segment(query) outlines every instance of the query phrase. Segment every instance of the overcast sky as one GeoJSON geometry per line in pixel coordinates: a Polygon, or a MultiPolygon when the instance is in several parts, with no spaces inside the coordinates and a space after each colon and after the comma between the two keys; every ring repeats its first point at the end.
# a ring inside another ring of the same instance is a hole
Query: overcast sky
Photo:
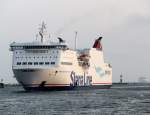
{"type": "Polygon", "coordinates": [[[149,52],[150,46],[150,0],[0,0],[0,53],[0,78],[3,78],[5,82],[13,83],[17,81],[11,76],[13,76],[11,64],[12,64],[12,54],[9,50],[10,43],[14,41],[19,42],[27,42],[34,41],[36,35],[38,31],[39,25],[42,21],[45,21],[47,25],[47,30],[51,35],[51,39],[54,40],[58,36],[64,38],[68,43],[71,48],[73,48],[74,35],[75,31],[78,31],[78,48],[90,48],[93,44],[94,40],[100,35],[103,36],[103,45],[105,60],[112,64],[113,70],[113,81],[119,81],[119,75],[122,73],[124,77],[125,81],[137,81],[139,77],[147,77],[148,80],[150,80],[150,50],[149,52]]]}

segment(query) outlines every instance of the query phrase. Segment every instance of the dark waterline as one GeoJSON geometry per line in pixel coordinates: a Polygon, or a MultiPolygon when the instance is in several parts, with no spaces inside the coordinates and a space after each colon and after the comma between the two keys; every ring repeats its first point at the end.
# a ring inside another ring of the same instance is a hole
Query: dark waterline
{"type": "Polygon", "coordinates": [[[141,115],[149,115],[150,113],[150,90],[139,90],[129,89],[131,90],[124,89],[120,89],[116,88],[112,89],[87,90],[81,90],[65,91],[33,92],[26,92],[20,87],[12,87],[8,86],[3,89],[0,89],[0,115],[52,115],[50,114],[60,115],[85,114],[98,115],[102,114],[103,115],[124,115],[131,114],[136,115],[134,114],[141,115]]]}

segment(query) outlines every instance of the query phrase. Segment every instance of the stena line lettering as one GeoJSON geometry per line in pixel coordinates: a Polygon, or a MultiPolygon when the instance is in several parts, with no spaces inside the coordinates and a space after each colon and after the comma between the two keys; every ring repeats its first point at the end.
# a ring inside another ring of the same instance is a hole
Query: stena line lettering
{"type": "Polygon", "coordinates": [[[70,76],[72,83],[73,86],[88,86],[92,85],[92,76],[86,76],[85,74],[83,75],[76,75],[76,74],[73,70],[70,75],[70,76]]]}

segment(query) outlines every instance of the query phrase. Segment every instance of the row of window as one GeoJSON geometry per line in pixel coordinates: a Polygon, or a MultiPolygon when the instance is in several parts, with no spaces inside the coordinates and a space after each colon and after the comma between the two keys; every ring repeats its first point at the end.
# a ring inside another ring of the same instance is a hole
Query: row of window
{"type": "MultiPolygon", "coordinates": [[[[45,65],[43,64],[47,65],[51,65],[49,64],[53,65],[56,63],[54,62],[17,62],[17,65],[45,65]]],[[[61,62],[62,65],[72,65],[72,63],[70,62],[61,62]]]]}
{"type": "MultiPolygon", "coordinates": [[[[48,53],[48,50],[28,50],[25,52],[30,53],[48,53]]],[[[18,51],[16,51],[16,54],[19,54],[20,52],[20,54],[24,52],[18,51]]],[[[52,53],[56,53],[54,52],[59,53],[58,51],[57,51],[52,51],[52,53]]]]}
{"type": "MultiPolygon", "coordinates": [[[[48,53],[48,50],[28,50],[25,52],[30,53],[48,53]]],[[[54,54],[54,51],[53,52],[54,54]]],[[[58,51],[57,52],[58,54],[58,51]]]]}
{"type": "Polygon", "coordinates": [[[16,49],[63,49],[68,47],[65,45],[50,45],[44,46],[46,45],[42,46],[38,45],[36,46],[11,46],[11,48],[15,50],[16,49]]]}
{"type": "Polygon", "coordinates": [[[49,49],[53,48],[54,49],[59,48],[57,49],[66,48],[68,47],[65,45],[52,45],[44,46],[40,46],[36,45],[38,46],[23,46],[23,49],[49,49]]]}
{"type": "Polygon", "coordinates": [[[43,64],[47,65],[51,65],[49,64],[53,65],[56,63],[54,62],[17,62],[17,65],[45,65],[43,64]]]}
{"type": "MultiPolygon", "coordinates": [[[[30,59],[32,58],[36,59],[34,58],[39,58],[41,57],[16,57],[16,59],[23,58],[27,58],[25,59],[29,58],[30,59]]],[[[46,56],[47,57],[42,56],[41,58],[56,58],[58,57],[56,56],[51,57],[53,56],[48,57],[46,56]]]]}

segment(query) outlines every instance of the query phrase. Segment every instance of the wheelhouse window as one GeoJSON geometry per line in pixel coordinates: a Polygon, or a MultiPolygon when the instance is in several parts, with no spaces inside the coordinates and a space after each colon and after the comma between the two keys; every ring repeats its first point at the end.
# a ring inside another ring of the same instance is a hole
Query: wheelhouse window
{"type": "Polygon", "coordinates": [[[28,62],[28,65],[32,65],[32,62],[28,62]]]}
{"type": "Polygon", "coordinates": [[[45,62],[45,65],[49,65],[50,63],[49,62],[45,62]]]}
{"type": "Polygon", "coordinates": [[[34,62],[34,65],[38,65],[38,62],[34,62]]]}
{"type": "Polygon", "coordinates": [[[21,62],[17,62],[17,65],[21,65],[21,62]]]}
{"type": "Polygon", "coordinates": [[[55,62],[51,62],[52,65],[55,65],[55,62]]]}
{"type": "Polygon", "coordinates": [[[43,62],[39,62],[39,65],[43,65],[45,63],[43,62]]]}
{"type": "Polygon", "coordinates": [[[23,62],[22,65],[27,65],[27,62],[23,62]]]}

